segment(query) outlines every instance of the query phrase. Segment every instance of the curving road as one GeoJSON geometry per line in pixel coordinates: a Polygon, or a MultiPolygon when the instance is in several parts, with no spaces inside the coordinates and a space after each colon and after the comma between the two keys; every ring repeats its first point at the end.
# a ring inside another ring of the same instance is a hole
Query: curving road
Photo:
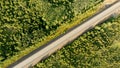
{"type": "Polygon", "coordinates": [[[38,63],[38,62],[46,57],[47,57],[51,54],[55,52],[57,50],[61,48],[67,44],[68,43],[75,39],[86,31],[98,24],[104,20],[105,20],[111,16],[111,15],[115,13],[116,10],[120,9],[120,1],[117,2],[110,7],[106,9],[100,13],[96,15],[82,24],[78,26],[72,30],[68,32],[62,36],[50,43],[41,48],[39,48],[28,55],[25,56],[19,60],[8,67],[9,68],[28,68],[33,66],[38,63]]]}

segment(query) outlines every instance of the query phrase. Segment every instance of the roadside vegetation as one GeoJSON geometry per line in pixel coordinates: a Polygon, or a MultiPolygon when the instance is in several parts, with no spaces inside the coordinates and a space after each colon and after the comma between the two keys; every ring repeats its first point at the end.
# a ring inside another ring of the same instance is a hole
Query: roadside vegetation
{"type": "Polygon", "coordinates": [[[59,51],[56,53],[52,55],[47,59],[37,64],[34,68],[57,68],[55,67],[64,68],[120,68],[120,16],[117,18],[112,18],[106,21],[102,24],[97,26],[93,29],[84,34],[77,39],[72,43],[67,45],[59,51]]]}
{"type": "Polygon", "coordinates": [[[23,56],[29,53],[33,50],[46,43],[52,39],[58,36],[63,33],[68,29],[76,25],[80,22],[84,20],[95,13],[100,9],[100,4],[104,1],[102,0],[89,0],[91,1],[85,0],[18,0],[10,0],[4,1],[6,0],[1,0],[0,3],[0,43],[0,67],[5,67],[12,63],[23,56]]]}

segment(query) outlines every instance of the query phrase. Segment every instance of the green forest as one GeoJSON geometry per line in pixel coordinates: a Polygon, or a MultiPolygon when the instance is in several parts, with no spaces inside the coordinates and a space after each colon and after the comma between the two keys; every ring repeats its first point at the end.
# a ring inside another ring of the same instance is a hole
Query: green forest
{"type": "Polygon", "coordinates": [[[119,17],[115,19],[116,18],[110,18],[110,19],[106,21],[102,24],[89,31],[81,36],[73,42],[72,43],[67,45],[59,51],[52,55],[47,59],[37,64],[34,68],[120,68],[120,15],[119,17]]]}
{"type": "MultiPolygon", "coordinates": [[[[64,33],[68,30],[76,25],[80,24],[81,22],[85,20],[89,17],[93,15],[101,9],[104,0],[0,0],[0,68],[5,68],[9,65],[35,49],[45,44],[49,41],[64,33]]],[[[120,49],[118,45],[120,45],[120,39],[119,35],[120,25],[119,26],[120,20],[119,22],[120,17],[116,18],[111,18],[100,25],[95,27],[95,28],[84,34],[76,40],[70,44],[67,45],[62,49],[47,59],[36,65],[35,68],[39,68],[43,67],[44,68],[48,67],[54,68],[58,67],[63,68],[63,67],[68,68],[77,68],[75,67],[81,68],[85,68],[83,67],[90,68],[96,67],[100,68],[100,66],[107,68],[115,66],[119,68],[120,64],[119,57],[120,59],[119,51],[120,49]],[[101,59],[103,60],[98,60],[101,59]]]]}

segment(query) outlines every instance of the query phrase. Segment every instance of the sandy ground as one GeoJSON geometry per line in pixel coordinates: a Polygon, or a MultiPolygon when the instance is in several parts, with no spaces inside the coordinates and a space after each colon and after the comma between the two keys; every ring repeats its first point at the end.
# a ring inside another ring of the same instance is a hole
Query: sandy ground
{"type": "Polygon", "coordinates": [[[114,2],[118,0],[104,0],[104,3],[109,4],[113,3],[114,2]]]}

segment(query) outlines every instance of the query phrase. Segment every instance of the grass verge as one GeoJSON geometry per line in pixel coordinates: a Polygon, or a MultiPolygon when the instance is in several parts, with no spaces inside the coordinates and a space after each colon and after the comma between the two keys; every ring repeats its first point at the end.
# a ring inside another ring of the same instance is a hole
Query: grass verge
{"type": "Polygon", "coordinates": [[[46,36],[42,39],[44,40],[34,45],[29,47],[30,48],[27,48],[24,50],[20,52],[16,55],[12,57],[7,59],[3,62],[0,63],[0,68],[5,68],[12,63],[13,63],[22,57],[26,55],[34,50],[39,47],[43,45],[51,40],[56,37],[63,33],[67,30],[76,25],[80,24],[80,22],[84,20],[90,16],[91,16],[100,10],[101,8],[102,3],[99,4],[85,12],[86,13],[81,14],[74,18],[73,19],[71,22],[72,23],[67,23],[63,24],[59,27],[55,30],[57,31],[52,31],[52,33],[48,36],[46,36]]]}

